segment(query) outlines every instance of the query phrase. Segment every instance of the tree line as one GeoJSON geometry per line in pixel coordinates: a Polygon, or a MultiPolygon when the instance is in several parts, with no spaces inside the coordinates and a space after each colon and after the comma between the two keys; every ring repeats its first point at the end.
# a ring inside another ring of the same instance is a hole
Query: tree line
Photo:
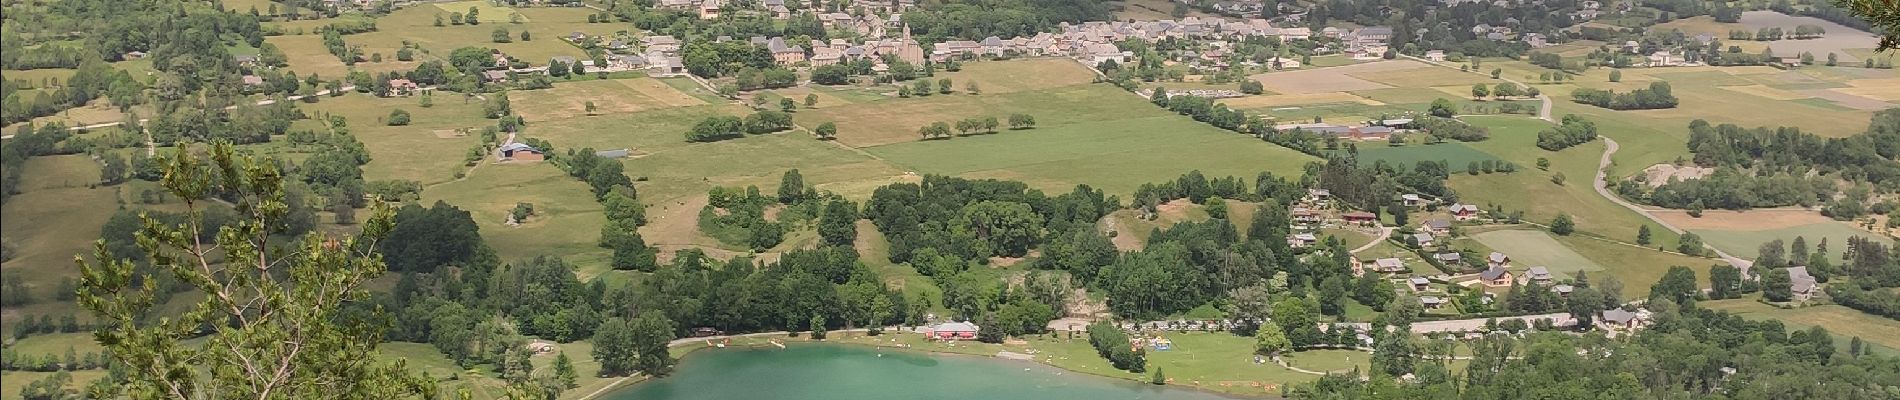
{"type": "Polygon", "coordinates": [[[709,142],[737,138],[747,134],[763,134],[789,130],[794,123],[790,114],[775,110],[760,110],[743,118],[725,115],[708,117],[696,123],[684,136],[688,142],[709,142]]]}
{"type": "Polygon", "coordinates": [[[1617,93],[1612,90],[1581,88],[1572,92],[1574,102],[1615,110],[1635,110],[1673,108],[1678,104],[1678,100],[1671,92],[1670,85],[1666,82],[1653,82],[1645,89],[1638,89],[1623,93],[1617,93]]]}

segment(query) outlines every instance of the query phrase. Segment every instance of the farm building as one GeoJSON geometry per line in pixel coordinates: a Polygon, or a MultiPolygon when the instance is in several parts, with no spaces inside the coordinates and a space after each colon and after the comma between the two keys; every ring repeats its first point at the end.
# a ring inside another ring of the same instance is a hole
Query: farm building
{"type": "Polygon", "coordinates": [[[545,159],[543,151],[522,143],[510,143],[502,146],[497,149],[498,159],[503,160],[526,161],[540,161],[545,159]]]}

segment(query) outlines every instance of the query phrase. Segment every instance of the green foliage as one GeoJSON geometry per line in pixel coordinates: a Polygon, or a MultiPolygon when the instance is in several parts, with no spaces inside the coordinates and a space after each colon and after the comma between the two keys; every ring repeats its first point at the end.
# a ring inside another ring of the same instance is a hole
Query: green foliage
{"type": "Polygon", "coordinates": [[[1132,372],[1144,372],[1146,365],[1144,351],[1133,344],[1128,336],[1112,323],[1108,322],[1097,322],[1088,326],[1087,331],[1091,345],[1095,348],[1098,354],[1109,361],[1115,368],[1132,372]]]}
{"type": "Polygon", "coordinates": [[[1679,100],[1674,96],[1668,82],[1652,82],[1647,89],[1639,89],[1626,93],[1619,94],[1609,90],[1582,88],[1573,91],[1572,96],[1574,102],[1615,110],[1633,110],[1675,108],[1679,100]]]}
{"type": "Polygon", "coordinates": [[[112,256],[103,240],[95,246],[95,261],[82,261],[79,301],[103,325],[95,334],[126,372],[119,386],[125,393],[189,399],[268,396],[315,399],[348,392],[367,397],[406,397],[433,394],[433,384],[409,375],[402,362],[369,365],[386,324],[338,306],[369,298],[362,286],[386,270],[380,259],[356,253],[393,233],[398,217],[382,208],[365,224],[362,236],[337,238],[327,246],[321,234],[305,235],[293,243],[271,244],[269,230],[290,212],[284,200],[283,174],[274,165],[236,156],[232,145],[213,144],[206,159],[182,151],[164,160],[162,187],[180,199],[200,199],[219,192],[251,207],[241,222],[220,227],[215,244],[197,241],[190,232],[204,223],[198,202],[186,202],[190,213],[185,226],[166,225],[144,217],[138,247],[152,266],[185,279],[202,297],[196,311],[152,323],[144,319],[156,304],[153,284],[134,284],[135,263],[112,256]],[[185,332],[196,332],[208,324],[231,324],[230,328],[192,339],[203,345],[184,345],[185,332]],[[214,272],[203,265],[275,265],[282,269],[232,268],[214,272]],[[273,246],[290,246],[298,256],[276,261],[273,246]],[[191,365],[216,365],[227,374],[197,369],[191,365]],[[276,376],[227,372],[243,371],[280,371],[276,376]],[[344,373],[351,379],[330,379],[344,373]]]}
{"type": "Polygon", "coordinates": [[[1443,98],[1437,98],[1429,106],[1428,114],[1442,118],[1450,118],[1456,116],[1456,106],[1448,100],[1443,98]]]}
{"type": "Polygon", "coordinates": [[[409,124],[411,118],[410,113],[405,110],[399,108],[391,111],[385,122],[390,126],[405,126],[409,124]]]}
{"type": "Polygon", "coordinates": [[[1537,146],[1543,149],[1551,151],[1558,151],[1573,146],[1596,140],[1598,136],[1597,129],[1594,123],[1573,114],[1566,114],[1559,126],[1542,130],[1538,135],[1537,146]]]}
{"type": "Polygon", "coordinates": [[[1550,225],[1551,232],[1560,235],[1569,235],[1575,231],[1575,224],[1572,218],[1569,214],[1560,212],[1550,225]]]}
{"type": "Polygon", "coordinates": [[[412,203],[404,206],[394,213],[393,226],[387,238],[375,244],[392,271],[431,272],[442,266],[463,266],[493,257],[492,252],[481,239],[479,229],[468,212],[438,200],[432,206],[425,208],[412,203]]]}

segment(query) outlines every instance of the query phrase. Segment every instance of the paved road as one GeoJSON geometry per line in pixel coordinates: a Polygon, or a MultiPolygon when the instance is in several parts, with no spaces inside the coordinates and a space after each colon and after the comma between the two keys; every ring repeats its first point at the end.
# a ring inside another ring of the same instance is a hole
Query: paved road
{"type": "MultiPolygon", "coordinates": [[[[1606,143],[1606,149],[1601,157],[1599,167],[1593,183],[1595,191],[1600,195],[1619,205],[1631,210],[1675,233],[1682,235],[1685,231],[1653,215],[1647,210],[1625,200],[1609,191],[1607,184],[1607,169],[1612,163],[1612,157],[1620,148],[1619,143],[1606,136],[1601,138],[1606,143]]],[[[1745,272],[1751,267],[1752,261],[1734,256],[1712,246],[1704,245],[1725,262],[1745,272]]]]}
{"type": "Polygon", "coordinates": [[[1392,227],[1381,226],[1379,235],[1373,241],[1354,249],[1350,250],[1349,253],[1359,253],[1377,245],[1387,239],[1391,233],[1396,229],[1392,227]]]}

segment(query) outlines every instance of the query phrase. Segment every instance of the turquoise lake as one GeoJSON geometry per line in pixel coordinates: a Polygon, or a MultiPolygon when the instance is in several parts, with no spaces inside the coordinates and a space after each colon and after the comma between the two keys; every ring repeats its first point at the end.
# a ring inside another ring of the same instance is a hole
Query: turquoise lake
{"type": "Polygon", "coordinates": [[[784,348],[737,348],[700,350],[684,358],[673,375],[606,394],[604,400],[882,400],[905,399],[1013,400],[1097,400],[1130,399],[1230,400],[1237,398],[1199,391],[1159,386],[1070,372],[1032,362],[959,355],[936,355],[848,345],[802,344],[784,348]]]}

